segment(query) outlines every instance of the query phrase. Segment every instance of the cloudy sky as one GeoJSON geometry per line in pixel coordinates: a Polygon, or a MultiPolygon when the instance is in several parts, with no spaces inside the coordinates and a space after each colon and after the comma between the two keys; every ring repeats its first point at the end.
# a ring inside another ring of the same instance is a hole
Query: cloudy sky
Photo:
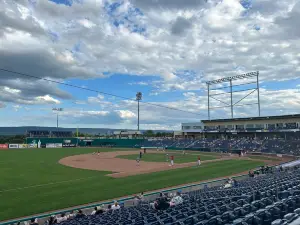
{"type": "MultiPolygon", "coordinates": [[[[141,129],[180,129],[180,123],[207,119],[207,81],[259,70],[260,76],[261,116],[299,113],[300,105],[300,0],[129,0],[1,0],[0,5],[0,69],[10,70],[98,91],[98,93],[7,72],[0,71],[0,126],[22,126],[27,125],[56,126],[56,114],[51,111],[54,106],[65,109],[60,114],[60,126],[69,127],[83,127],[136,128],[137,114],[137,102],[104,94],[108,93],[134,99],[137,91],[143,92],[143,101],[151,104],[141,104],[141,129]],[[177,111],[169,108],[176,108],[184,111],[177,111]]],[[[235,106],[234,117],[258,116],[256,101],[258,93],[254,92],[235,106]],[[243,108],[240,104],[247,104],[243,108]]],[[[230,118],[230,110],[227,106],[230,101],[228,93],[214,97],[223,102],[211,99],[211,107],[218,107],[210,113],[212,118],[230,118]]],[[[241,92],[241,86],[234,87],[234,104],[250,93],[255,85],[249,84],[244,87],[248,91],[241,92]]],[[[217,93],[227,92],[226,88],[212,92],[217,93]]],[[[245,79],[245,83],[253,83],[255,79],[245,79]]]]}

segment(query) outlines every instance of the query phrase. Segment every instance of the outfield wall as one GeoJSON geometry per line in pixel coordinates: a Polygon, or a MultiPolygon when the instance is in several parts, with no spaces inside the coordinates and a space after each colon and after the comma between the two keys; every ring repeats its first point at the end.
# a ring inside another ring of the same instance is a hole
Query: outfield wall
{"type": "MultiPolygon", "coordinates": [[[[42,147],[46,147],[47,144],[57,144],[61,143],[64,145],[70,144],[82,147],[93,147],[106,146],[132,148],[138,148],[143,147],[143,145],[144,139],[107,139],[87,138],[27,138],[26,140],[26,144],[35,144],[39,142],[40,141],[42,147]]],[[[226,152],[230,149],[213,148],[215,149],[207,148],[182,148],[172,147],[168,147],[165,149],[172,150],[179,150],[202,151],[209,152],[213,150],[213,151],[220,152],[226,152]]],[[[241,151],[236,149],[231,149],[230,151],[234,153],[238,153],[241,151]]],[[[69,147],[67,146],[62,146],[65,147],[69,147]]]]}
{"type": "Polygon", "coordinates": [[[93,138],[95,139],[73,138],[26,138],[26,144],[29,144],[38,143],[40,140],[41,146],[45,146],[48,144],[56,144],[61,143],[62,145],[66,144],[65,145],[69,144],[78,146],[83,147],[87,147],[85,146],[92,147],[106,146],[123,147],[139,147],[143,144],[143,139],[99,139],[93,138]]]}

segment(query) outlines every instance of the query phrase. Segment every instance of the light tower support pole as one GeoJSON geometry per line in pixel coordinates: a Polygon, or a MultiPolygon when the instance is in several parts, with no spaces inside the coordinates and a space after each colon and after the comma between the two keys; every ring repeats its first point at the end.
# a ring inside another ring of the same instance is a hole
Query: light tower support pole
{"type": "Polygon", "coordinates": [[[137,124],[138,128],[138,132],[140,128],[140,124],[139,126],[140,122],[139,123],[140,118],[139,120],[140,114],[139,101],[138,99],[138,126],[137,124]]]}
{"type": "Polygon", "coordinates": [[[140,100],[142,100],[142,93],[141,92],[137,92],[136,97],[136,99],[138,103],[138,119],[137,124],[138,132],[140,129],[140,109],[139,104],[140,106],[140,100]]]}
{"type": "Polygon", "coordinates": [[[257,95],[258,99],[257,97],[258,105],[258,110],[259,118],[261,116],[260,103],[260,98],[259,83],[259,71],[257,71],[257,95]]]}
{"type": "Polygon", "coordinates": [[[230,78],[230,91],[231,105],[230,103],[231,109],[231,118],[233,118],[233,94],[232,85],[232,81],[230,78]]]}
{"type": "Polygon", "coordinates": [[[57,126],[57,130],[59,126],[59,112],[63,111],[63,108],[52,108],[52,111],[56,111],[57,115],[57,122],[56,120],[57,126]]]}
{"type": "Polygon", "coordinates": [[[208,96],[208,104],[207,102],[208,106],[208,120],[210,120],[210,84],[207,84],[208,96]]]}

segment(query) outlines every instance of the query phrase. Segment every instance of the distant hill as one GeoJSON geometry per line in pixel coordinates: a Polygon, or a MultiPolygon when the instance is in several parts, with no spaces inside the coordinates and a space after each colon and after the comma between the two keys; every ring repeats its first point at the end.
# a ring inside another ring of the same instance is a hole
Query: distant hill
{"type": "MultiPolygon", "coordinates": [[[[27,131],[32,130],[38,130],[57,131],[58,128],[61,131],[67,131],[76,132],[77,128],[65,128],[47,127],[27,126],[23,126],[25,127],[0,127],[0,136],[11,135],[25,135],[27,131]]],[[[106,134],[111,133],[114,131],[123,130],[121,129],[120,129],[100,128],[78,128],[79,132],[82,133],[93,135],[102,135],[106,134]]],[[[171,132],[172,131],[160,130],[156,130],[153,132],[163,132],[163,133],[167,132],[171,132]]]]}

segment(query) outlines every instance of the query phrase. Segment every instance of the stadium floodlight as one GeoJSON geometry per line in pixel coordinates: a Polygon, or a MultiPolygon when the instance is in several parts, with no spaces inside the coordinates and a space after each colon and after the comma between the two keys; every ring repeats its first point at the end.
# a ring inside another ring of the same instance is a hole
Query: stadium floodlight
{"type": "Polygon", "coordinates": [[[139,132],[140,124],[140,120],[139,122],[140,118],[140,114],[139,116],[140,112],[139,107],[139,103],[142,99],[142,93],[141,92],[137,92],[136,97],[136,99],[138,103],[138,123],[137,124],[138,130],[139,132]]]}
{"type": "Polygon", "coordinates": [[[52,112],[53,111],[57,112],[57,129],[59,125],[58,121],[59,113],[59,112],[63,111],[63,108],[52,108],[52,112]]]}

